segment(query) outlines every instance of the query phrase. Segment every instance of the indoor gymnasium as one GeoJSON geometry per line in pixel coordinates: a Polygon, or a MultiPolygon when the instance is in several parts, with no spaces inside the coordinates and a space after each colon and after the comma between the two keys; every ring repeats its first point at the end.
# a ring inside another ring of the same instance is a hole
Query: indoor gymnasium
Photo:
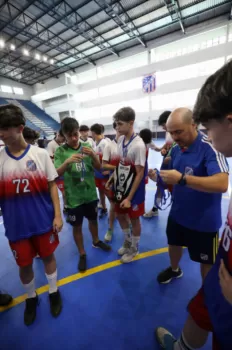
{"type": "Polygon", "coordinates": [[[0,350],[160,350],[232,350],[232,207],[230,203],[232,178],[230,174],[232,147],[232,0],[0,0],[0,350]]]}

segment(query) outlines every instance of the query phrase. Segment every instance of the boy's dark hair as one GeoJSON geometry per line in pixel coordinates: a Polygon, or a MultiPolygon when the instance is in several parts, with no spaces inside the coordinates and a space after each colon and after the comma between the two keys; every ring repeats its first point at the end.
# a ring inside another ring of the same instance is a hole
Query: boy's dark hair
{"type": "Polygon", "coordinates": [[[104,125],[102,124],[100,124],[102,131],[102,135],[104,133],[105,129],[104,125]]]}
{"type": "Polygon", "coordinates": [[[150,144],[152,140],[152,131],[150,129],[144,128],[146,129],[142,129],[139,134],[139,135],[142,139],[144,141],[145,145],[150,144]]]}
{"type": "Polygon", "coordinates": [[[113,123],[113,129],[116,129],[117,125],[115,121],[113,123]]]}
{"type": "Polygon", "coordinates": [[[0,108],[0,128],[4,129],[5,128],[17,127],[21,125],[25,126],[26,122],[26,120],[21,109],[18,107],[12,104],[9,104],[5,105],[1,105],[0,108]]]}
{"type": "Polygon", "coordinates": [[[86,125],[81,125],[79,131],[82,132],[82,131],[85,132],[89,131],[89,127],[86,125]]]}
{"type": "Polygon", "coordinates": [[[58,132],[58,133],[61,137],[65,137],[64,136],[61,128],[58,132]]]}
{"type": "Polygon", "coordinates": [[[73,133],[73,131],[77,129],[79,130],[79,125],[78,121],[74,118],[70,117],[66,117],[61,123],[61,130],[63,135],[65,134],[69,134],[73,133]]]}
{"type": "Polygon", "coordinates": [[[23,130],[23,135],[24,139],[34,141],[38,139],[39,139],[40,135],[38,132],[32,129],[27,126],[25,126],[23,130]]]}
{"type": "Polygon", "coordinates": [[[114,114],[113,118],[115,122],[121,121],[126,122],[135,121],[135,111],[130,107],[124,107],[120,109],[114,114]]]}
{"type": "Polygon", "coordinates": [[[102,133],[102,128],[101,124],[96,124],[98,123],[94,124],[93,124],[90,129],[91,131],[98,135],[101,135],[102,133]]]}
{"type": "Polygon", "coordinates": [[[158,125],[161,126],[165,124],[166,124],[167,120],[171,113],[171,111],[165,111],[159,116],[158,121],[158,125]]]}
{"type": "Polygon", "coordinates": [[[227,115],[232,114],[232,61],[230,61],[212,75],[208,78],[200,90],[198,94],[196,102],[193,111],[193,116],[194,120],[197,124],[201,123],[205,123],[212,120],[222,121],[227,115]]]}

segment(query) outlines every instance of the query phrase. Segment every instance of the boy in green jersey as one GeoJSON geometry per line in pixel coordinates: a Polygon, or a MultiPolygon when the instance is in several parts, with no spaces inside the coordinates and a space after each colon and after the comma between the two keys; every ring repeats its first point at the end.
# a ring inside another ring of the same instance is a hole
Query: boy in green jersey
{"type": "Polygon", "coordinates": [[[99,240],[98,234],[97,209],[98,200],[94,176],[94,169],[100,169],[101,165],[96,154],[95,153],[88,142],[79,143],[79,125],[76,119],[68,117],[63,120],[61,124],[61,129],[67,143],[58,148],[55,153],[55,159],[54,163],[59,176],[64,176],[64,187],[67,204],[69,222],[73,227],[73,234],[75,242],[79,251],[80,257],[78,268],[82,272],[86,270],[86,254],[83,242],[82,225],[84,217],[86,217],[89,223],[89,229],[91,233],[93,241],[93,247],[101,249],[105,251],[110,251],[111,247],[99,240]]]}

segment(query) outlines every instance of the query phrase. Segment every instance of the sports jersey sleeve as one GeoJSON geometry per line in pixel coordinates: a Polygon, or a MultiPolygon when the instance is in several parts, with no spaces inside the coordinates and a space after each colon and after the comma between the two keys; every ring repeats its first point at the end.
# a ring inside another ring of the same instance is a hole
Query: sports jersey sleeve
{"type": "Polygon", "coordinates": [[[103,156],[102,160],[108,162],[110,161],[111,155],[111,145],[109,144],[107,144],[104,149],[103,152],[103,156]]]}
{"type": "Polygon", "coordinates": [[[220,173],[229,173],[229,167],[226,158],[220,153],[216,151],[214,147],[210,144],[208,144],[207,147],[205,155],[205,163],[208,175],[211,176],[220,173]]]}
{"type": "Polygon", "coordinates": [[[58,175],[54,165],[51,159],[47,153],[46,151],[45,158],[45,172],[48,182],[53,181],[58,177],[58,175]]]}
{"type": "Polygon", "coordinates": [[[134,166],[139,165],[143,167],[145,167],[146,159],[146,148],[144,144],[145,143],[139,143],[135,149],[134,151],[135,153],[135,159],[134,163],[136,165],[134,166]]]}
{"type": "Polygon", "coordinates": [[[54,165],[57,170],[62,164],[63,164],[65,160],[63,156],[63,151],[62,147],[60,147],[55,151],[54,158],[54,165]]]}
{"type": "Polygon", "coordinates": [[[47,147],[47,151],[50,157],[53,158],[54,158],[54,153],[53,142],[52,141],[48,143],[47,147]]]}

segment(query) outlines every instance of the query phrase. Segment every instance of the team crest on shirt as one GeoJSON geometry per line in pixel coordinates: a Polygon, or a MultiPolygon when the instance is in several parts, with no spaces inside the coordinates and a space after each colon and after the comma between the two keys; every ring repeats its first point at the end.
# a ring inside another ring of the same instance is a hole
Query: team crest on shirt
{"type": "Polygon", "coordinates": [[[28,171],[36,171],[37,169],[36,163],[32,160],[28,160],[26,163],[26,167],[28,171]]]}
{"type": "Polygon", "coordinates": [[[185,174],[188,175],[193,175],[194,173],[193,169],[191,167],[187,166],[186,168],[185,166],[185,174]]]}

